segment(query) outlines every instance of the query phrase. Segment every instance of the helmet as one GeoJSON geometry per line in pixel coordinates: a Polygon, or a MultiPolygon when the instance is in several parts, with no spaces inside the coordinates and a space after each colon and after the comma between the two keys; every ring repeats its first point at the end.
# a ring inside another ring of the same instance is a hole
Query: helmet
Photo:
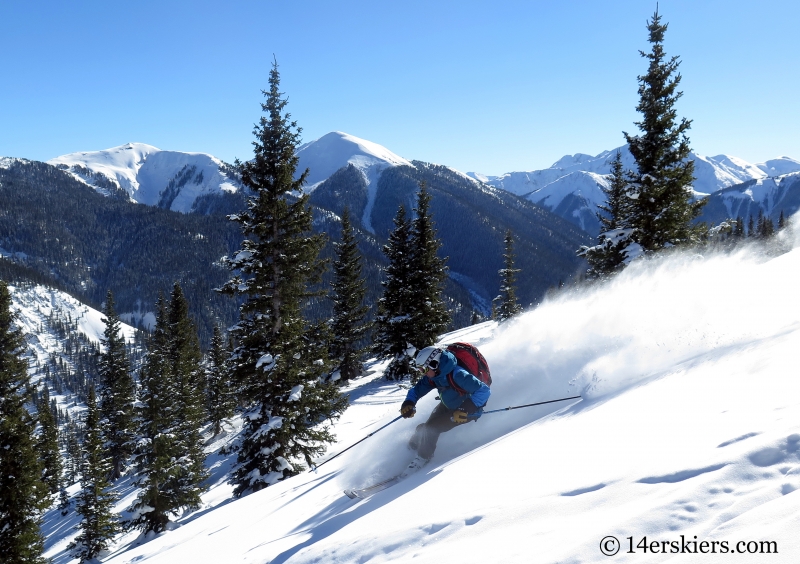
{"type": "Polygon", "coordinates": [[[426,371],[430,369],[437,370],[439,366],[440,358],[442,353],[442,349],[436,347],[430,346],[419,351],[416,356],[414,362],[418,369],[426,371]]]}

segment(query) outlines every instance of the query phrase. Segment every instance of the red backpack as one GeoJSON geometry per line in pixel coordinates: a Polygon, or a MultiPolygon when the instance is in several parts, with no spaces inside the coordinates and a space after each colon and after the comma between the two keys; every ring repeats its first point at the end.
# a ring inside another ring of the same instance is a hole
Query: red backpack
{"type": "MultiPolygon", "coordinates": [[[[488,386],[491,386],[492,380],[488,363],[478,349],[469,343],[459,342],[447,345],[446,350],[454,355],[458,365],[472,374],[488,386]]],[[[448,381],[451,387],[462,395],[466,395],[467,392],[455,384],[452,373],[448,375],[448,381]]]]}

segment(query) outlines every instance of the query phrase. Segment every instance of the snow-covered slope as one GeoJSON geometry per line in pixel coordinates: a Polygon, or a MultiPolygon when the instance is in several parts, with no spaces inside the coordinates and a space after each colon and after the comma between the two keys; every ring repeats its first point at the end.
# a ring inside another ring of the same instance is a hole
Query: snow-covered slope
{"type": "MultiPolygon", "coordinates": [[[[32,381],[38,389],[42,386],[43,368],[47,365],[57,363],[66,371],[74,373],[80,369],[72,360],[79,346],[92,343],[99,348],[105,328],[102,313],[82,303],[64,292],[40,285],[11,285],[12,309],[17,313],[17,325],[25,335],[26,351],[32,381]]],[[[58,406],[73,417],[84,410],[83,404],[77,402],[62,383],[60,392],[52,388],[51,397],[58,406]]],[[[120,328],[124,338],[130,342],[134,339],[135,329],[123,323],[120,328]]]]}
{"type": "MultiPolygon", "coordinates": [[[[49,328],[53,319],[68,320],[86,340],[99,344],[103,336],[105,326],[102,313],[82,303],[64,292],[40,285],[22,287],[11,286],[13,308],[17,313],[18,325],[26,336],[29,351],[35,359],[43,362],[52,354],[59,350],[62,344],[49,328]]],[[[126,340],[133,340],[135,328],[123,323],[121,327],[122,333],[126,340]]]]}
{"type": "MultiPolygon", "coordinates": [[[[596,218],[597,206],[606,200],[600,188],[608,185],[604,177],[610,173],[611,165],[617,151],[621,152],[623,165],[626,170],[635,168],[635,162],[626,145],[594,156],[583,154],[567,155],[546,169],[523,172],[511,172],[497,177],[468,173],[476,179],[484,178],[486,183],[526,197],[532,201],[569,220],[591,233],[596,233],[599,228],[596,218]]],[[[739,158],[726,155],[708,157],[691,153],[689,158],[694,160],[696,180],[693,187],[698,196],[702,197],[728,187],[749,181],[800,171],[800,162],[788,157],[782,157],[758,164],[751,164],[739,158]]]]}
{"type": "MultiPolygon", "coordinates": [[[[218,481],[205,498],[206,507],[180,519],[175,529],[150,539],[124,535],[104,561],[113,563],[236,562],[254,563],[453,562],[610,562],[600,548],[613,548],[612,535],[623,545],[613,562],[662,562],[677,556],[680,562],[729,562],[733,560],[790,563],[800,559],[800,389],[796,352],[800,346],[800,296],[795,287],[800,265],[798,241],[793,239],[794,250],[770,260],[747,250],[729,256],[676,255],[633,265],[609,284],[561,295],[501,327],[489,322],[444,337],[477,343],[491,364],[494,380],[489,410],[581,393],[583,401],[492,413],[443,435],[431,464],[406,480],[361,502],[343,497],[341,489],[367,484],[395,473],[413,456],[404,445],[414,428],[436,404],[432,393],[421,401],[415,419],[398,421],[324,466],[238,500],[226,502],[232,488],[218,481]],[[757,299],[743,299],[742,288],[761,289],[757,299]],[[768,556],[736,554],[763,550],[778,551],[768,556]]],[[[394,418],[405,391],[375,374],[350,385],[351,406],[336,428],[340,441],[329,454],[335,454],[394,418]]],[[[49,554],[60,564],[70,561],[61,551],[71,533],[48,540],[49,554]]]]}
{"type": "Polygon", "coordinates": [[[100,151],[72,153],[46,161],[68,171],[76,178],[107,195],[114,190],[122,190],[135,202],[169,209],[185,213],[191,211],[196,199],[200,196],[238,190],[238,183],[231,169],[216,157],[203,153],[189,153],[174,151],[164,151],[142,143],[130,143],[117,147],[100,151]]]}

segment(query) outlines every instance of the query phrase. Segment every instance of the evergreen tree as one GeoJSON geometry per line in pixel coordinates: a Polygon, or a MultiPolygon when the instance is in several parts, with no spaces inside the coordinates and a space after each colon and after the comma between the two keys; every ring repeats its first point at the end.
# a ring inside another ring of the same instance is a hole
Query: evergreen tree
{"type": "Polygon", "coordinates": [[[176,488],[177,497],[176,502],[180,508],[197,509],[200,505],[200,496],[205,490],[204,482],[209,475],[204,465],[205,459],[201,429],[206,419],[205,400],[205,373],[202,366],[202,358],[197,331],[189,315],[189,305],[180,286],[176,281],[171,295],[168,314],[169,318],[168,335],[170,369],[168,373],[175,385],[176,395],[174,399],[176,420],[174,427],[178,432],[177,437],[180,455],[175,462],[175,474],[178,481],[176,488]]]}
{"type": "Polygon", "coordinates": [[[754,237],[756,236],[756,232],[754,228],[754,222],[752,214],[749,217],[747,232],[747,236],[750,237],[754,237]]]}
{"type": "Polygon", "coordinates": [[[206,362],[206,401],[209,422],[211,423],[213,436],[217,436],[221,432],[222,422],[233,416],[235,407],[235,396],[228,363],[230,352],[226,346],[226,342],[219,325],[215,325],[206,362]]]}
{"type": "Polygon", "coordinates": [[[178,392],[171,372],[168,309],[162,294],[156,303],[157,317],[146,360],[140,375],[141,389],[137,418],[139,423],[137,447],[134,459],[136,470],[135,482],[140,488],[140,494],[131,509],[135,513],[131,523],[145,531],[162,532],[169,521],[169,516],[179,509],[177,467],[174,461],[181,455],[178,437],[177,408],[175,401],[178,392]]]}
{"type": "Polygon", "coordinates": [[[333,335],[330,356],[343,381],[360,375],[363,371],[362,357],[364,349],[359,347],[370,325],[364,320],[369,309],[363,302],[367,291],[362,275],[362,257],[358,250],[357,243],[350,221],[348,207],[342,213],[342,239],[340,243],[335,243],[337,258],[334,263],[334,279],[332,283],[333,317],[331,328],[333,335]]]}
{"type": "Polygon", "coordinates": [[[601,225],[601,232],[598,237],[598,244],[592,247],[581,247],[578,252],[578,256],[583,256],[589,264],[589,268],[586,274],[588,279],[604,278],[622,269],[628,256],[625,250],[628,245],[631,232],[629,226],[631,211],[631,201],[628,195],[628,188],[621,158],[621,152],[617,151],[613,162],[608,187],[601,188],[606,197],[606,204],[598,206],[600,210],[597,215],[601,225]]]}
{"type": "MultiPolygon", "coordinates": [[[[642,120],[635,123],[643,134],[633,135],[624,134],[637,164],[637,171],[631,172],[628,178],[632,200],[629,226],[634,229],[631,239],[646,252],[697,242],[703,229],[692,226],[692,222],[699,214],[706,200],[692,201],[691,186],[694,180],[694,162],[688,159],[690,148],[687,133],[692,121],[683,118],[678,121],[675,105],[683,93],[676,90],[682,78],[677,71],[680,63],[677,55],[667,59],[663,46],[667,24],[662,24],[657,10],[647,26],[652,52],[640,52],[649,62],[648,73],[638,77],[640,99],[637,109],[642,115],[642,120]]],[[[629,256],[636,251],[628,245],[629,256]]]]}
{"type": "Polygon", "coordinates": [[[126,463],[133,451],[133,439],[135,431],[134,413],[135,385],[130,372],[130,367],[127,359],[124,339],[120,331],[121,322],[115,310],[113,294],[108,290],[102,320],[105,325],[104,336],[101,340],[104,350],[100,358],[98,369],[101,386],[100,399],[101,423],[107,447],[112,460],[111,479],[115,480],[121,477],[126,463]]]}
{"type": "Polygon", "coordinates": [[[755,232],[757,238],[762,239],[765,237],[765,230],[766,232],[764,214],[762,209],[759,209],[756,224],[755,232]]]}
{"type": "Polygon", "coordinates": [[[100,431],[99,417],[94,387],[89,388],[87,403],[87,409],[84,446],[85,456],[81,481],[81,488],[75,510],[81,517],[81,523],[76,527],[80,532],[69,548],[74,549],[73,556],[83,562],[96,558],[108,545],[120,528],[117,516],[110,511],[117,497],[109,490],[110,486],[107,477],[111,470],[111,461],[106,455],[100,431]]]}
{"type": "Polygon", "coordinates": [[[43,474],[42,478],[50,493],[59,493],[62,470],[62,462],[59,448],[58,431],[56,420],[51,409],[49,390],[46,383],[43,387],[37,410],[41,428],[37,444],[37,448],[43,467],[43,474]]]}
{"type": "Polygon", "coordinates": [[[170,517],[183,509],[198,509],[208,473],[204,466],[205,457],[200,430],[205,418],[204,401],[204,376],[196,330],[188,315],[189,306],[178,283],[173,286],[169,306],[161,296],[157,305],[158,315],[146,363],[142,371],[142,380],[139,416],[139,445],[135,459],[137,470],[136,482],[142,488],[138,499],[132,508],[136,516],[132,523],[146,531],[164,531],[170,517]]]}
{"type": "Polygon", "coordinates": [[[734,240],[738,241],[745,237],[745,227],[743,218],[739,215],[734,222],[733,233],[732,233],[734,240]]]}
{"type": "Polygon", "coordinates": [[[786,222],[783,210],[781,210],[778,223],[778,228],[779,230],[783,229],[786,225],[786,222]]]}
{"type": "Polygon", "coordinates": [[[412,373],[407,352],[413,339],[412,312],[412,266],[411,223],[406,217],[405,207],[401,205],[394,219],[394,230],[390,233],[388,243],[382,249],[389,262],[384,271],[383,293],[378,302],[378,313],[376,317],[373,350],[379,359],[393,358],[385,372],[387,379],[400,379],[412,373]]]}
{"type": "Polygon", "coordinates": [[[514,267],[513,237],[510,230],[506,232],[504,240],[505,251],[503,256],[504,260],[504,268],[499,271],[501,279],[500,295],[501,299],[498,307],[496,311],[497,320],[501,322],[507,320],[521,312],[522,308],[517,301],[516,292],[516,275],[520,270],[514,267]]]}
{"type": "Polygon", "coordinates": [[[310,286],[318,281],[324,266],[318,257],[323,241],[322,236],[311,234],[312,216],[306,193],[291,201],[291,194],[301,194],[308,170],[294,178],[298,163],[297,148],[300,142],[300,130],[284,111],[287,101],[279,90],[280,78],[275,62],[269,76],[270,89],[265,93],[264,113],[255,127],[254,160],[238,164],[243,185],[252,193],[244,212],[232,217],[240,226],[245,238],[240,249],[228,263],[231,269],[238,272],[221,290],[226,293],[244,297],[239,322],[232,331],[237,343],[233,354],[235,379],[244,383],[244,397],[251,406],[245,415],[246,424],[238,459],[239,464],[232,477],[236,496],[261,489],[302,471],[301,458],[309,464],[333,439],[329,426],[321,424],[324,420],[338,417],[345,408],[347,400],[341,397],[336,386],[322,385],[318,377],[327,364],[327,355],[322,355],[302,312],[303,303],[311,296],[310,286]]]}
{"type": "Polygon", "coordinates": [[[438,251],[442,244],[438,238],[430,209],[431,196],[427,191],[426,183],[422,181],[417,194],[416,216],[412,224],[411,241],[411,297],[410,312],[413,331],[411,343],[418,349],[434,344],[441,333],[446,331],[450,323],[450,315],[442,298],[442,294],[447,276],[446,259],[438,258],[438,251]]]}
{"type": "Polygon", "coordinates": [[[11,310],[11,295],[6,283],[0,280],[0,446],[0,541],[0,553],[4,563],[13,564],[43,563],[43,540],[40,530],[41,514],[48,504],[47,486],[42,480],[42,468],[36,450],[36,439],[34,434],[36,422],[24,405],[30,399],[32,392],[27,371],[27,362],[23,357],[24,343],[21,331],[15,327],[16,314],[11,310]]]}

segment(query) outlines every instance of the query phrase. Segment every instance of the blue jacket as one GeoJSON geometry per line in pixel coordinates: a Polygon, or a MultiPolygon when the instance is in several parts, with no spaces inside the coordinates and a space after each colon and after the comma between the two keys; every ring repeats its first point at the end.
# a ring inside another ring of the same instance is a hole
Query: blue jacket
{"type": "Polygon", "coordinates": [[[415,403],[433,389],[437,389],[441,400],[445,407],[454,410],[459,408],[465,399],[470,398],[475,405],[480,408],[486,404],[490,395],[490,388],[471,373],[457,365],[454,355],[448,351],[444,351],[440,358],[439,370],[435,376],[431,377],[423,376],[414,387],[409,390],[406,399],[415,403]],[[451,372],[455,384],[467,392],[467,395],[462,395],[449,384],[448,376],[451,372]]]}

